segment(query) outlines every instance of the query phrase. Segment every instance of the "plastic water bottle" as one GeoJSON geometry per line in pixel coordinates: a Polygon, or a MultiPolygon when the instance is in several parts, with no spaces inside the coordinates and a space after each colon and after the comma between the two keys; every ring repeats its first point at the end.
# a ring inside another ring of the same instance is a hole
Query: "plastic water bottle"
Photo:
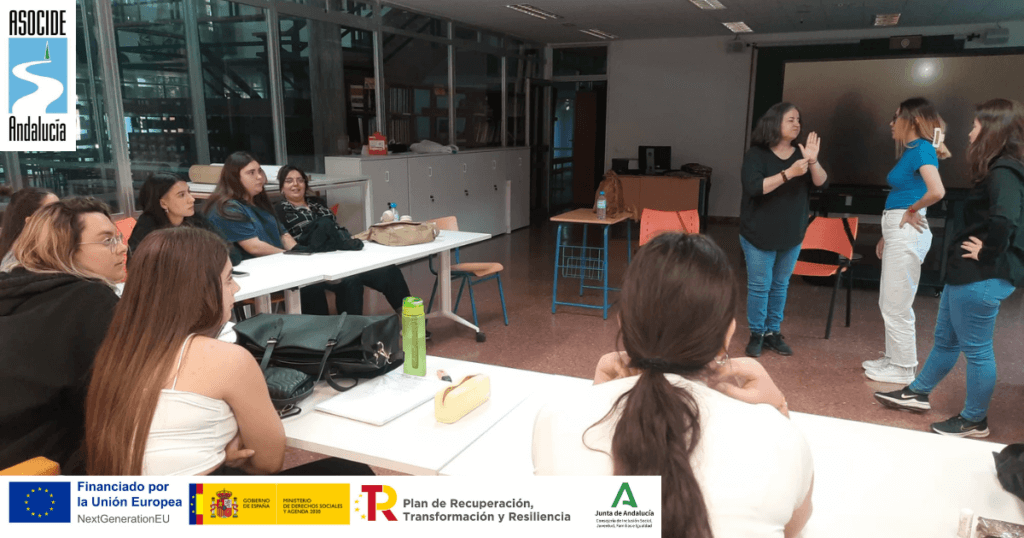
{"type": "Polygon", "coordinates": [[[412,375],[425,376],[426,370],[425,361],[426,341],[425,320],[423,300],[416,297],[408,297],[403,300],[402,313],[402,340],[405,357],[403,368],[404,373],[412,375]]]}
{"type": "Polygon", "coordinates": [[[596,203],[597,208],[596,212],[597,214],[597,218],[602,220],[606,218],[607,202],[604,191],[600,191],[596,203]]]}
{"type": "Polygon", "coordinates": [[[396,203],[391,202],[393,203],[389,203],[389,207],[392,212],[393,216],[395,222],[397,222],[401,219],[398,212],[396,203]]]}

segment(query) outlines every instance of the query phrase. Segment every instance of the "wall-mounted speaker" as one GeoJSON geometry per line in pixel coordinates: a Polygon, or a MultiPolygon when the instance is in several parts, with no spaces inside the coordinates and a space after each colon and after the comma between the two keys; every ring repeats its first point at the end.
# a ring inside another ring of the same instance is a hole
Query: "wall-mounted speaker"
{"type": "Polygon", "coordinates": [[[725,49],[727,53],[740,53],[744,51],[745,45],[744,41],[733,40],[726,42],[725,49]]]}

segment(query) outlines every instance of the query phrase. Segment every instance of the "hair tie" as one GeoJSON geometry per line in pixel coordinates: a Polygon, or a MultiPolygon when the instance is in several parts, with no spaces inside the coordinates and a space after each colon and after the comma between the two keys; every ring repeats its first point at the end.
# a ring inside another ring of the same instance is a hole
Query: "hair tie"
{"type": "Polygon", "coordinates": [[[945,135],[941,128],[937,127],[934,130],[932,140],[932,146],[937,149],[943,144],[944,139],[945,135]]]}
{"type": "Polygon", "coordinates": [[[642,358],[635,361],[635,366],[641,369],[665,372],[669,366],[667,362],[660,358],[655,357],[653,358],[642,358]]]}

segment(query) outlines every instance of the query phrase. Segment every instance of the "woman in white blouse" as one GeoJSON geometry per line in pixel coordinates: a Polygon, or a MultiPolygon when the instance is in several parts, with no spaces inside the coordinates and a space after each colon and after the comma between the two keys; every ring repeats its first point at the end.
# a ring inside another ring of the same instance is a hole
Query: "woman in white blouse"
{"type": "Polygon", "coordinates": [[[625,352],[605,355],[598,365],[594,387],[546,405],[536,419],[532,449],[536,475],[660,475],[662,479],[662,535],[677,537],[795,537],[810,516],[813,466],[807,441],[789,421],[786,400],[759,363],[750,358],[729,359],[726,350],[736,327],[735,316],[740,296],[726,254],[706,236],[669,233],[657,237],[641,249],[627,271],[620,301],[621,338],[625,352]]]}

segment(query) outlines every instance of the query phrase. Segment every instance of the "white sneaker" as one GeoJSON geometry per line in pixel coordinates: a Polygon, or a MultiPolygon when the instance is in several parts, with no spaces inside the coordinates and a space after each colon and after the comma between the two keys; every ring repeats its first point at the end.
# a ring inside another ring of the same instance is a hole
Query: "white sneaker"
{"type": "Polygon", "coordinates": [[[880,369],[890,364],[890,358],[886,356],[881,357],[881,358],[873,360],[867,360],[862,363],[862,368],[867,369],[880,369]]]}
{"type": "Polygon", "coordinates": [[[912,367],[903,367],[891,364],[887,364],[881,368],[874,369],[870,368],[866,370],[865,375],[870,379],[880,382],[906,385],[912,383],[916,376],[916,368],[912,367]]]}

